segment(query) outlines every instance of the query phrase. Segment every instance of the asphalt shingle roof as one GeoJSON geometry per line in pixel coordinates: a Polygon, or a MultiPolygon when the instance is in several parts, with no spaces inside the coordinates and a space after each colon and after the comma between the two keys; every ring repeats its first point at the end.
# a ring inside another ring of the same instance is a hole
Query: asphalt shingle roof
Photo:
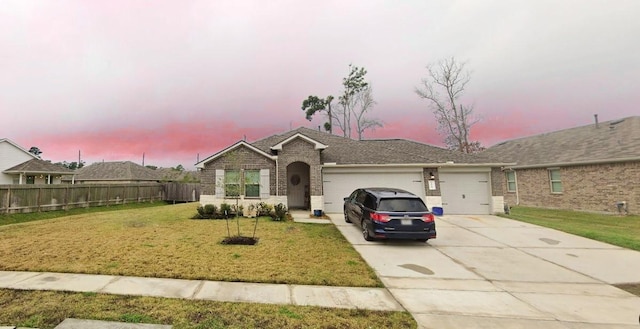
{"type": "Polygon", "coordinates": [[[76,172],[75,180],[79,181],[86,180],[112,180],[135,181],[160,181],[162,178],[162,174],[154,170],[134,163],[130,161],[119,161],[115,162],[101,162],[92,164],[79,169],[76,172]]]}
{"type": "Polygon", "coordinates": [[[54,174],[72,174],[73,170],[67,168],[60,165],[53,164],[47,161],[39,159],[31,159],[8,169],[3,172],[8,173],[17,173],[26,172],[31,173],[54,174]]]}
{"type": "Polygon", "coordinates": [[[557,165],[599,162],[616,162],[634,159],[640,160],[640,116],[634,116],[618,120],[614,120],[600,123],[557,131],[503,142],[489,148],[481,154],[485,156],[504,162],[516,162],[517,166],[557,165]]]}
{"type": "Polygon", "coordinates": [[[428,163],[444,163],[448,162],[473,164],[484,163],[492,163],[489,159],[483,156],[474,154],[466,154],[404,139],[392,139],[356,140],[307,128],[301,127],[281,134],[272,136],[250,143],[255,147],[267,153],[271,153],[271,147],[299,133],[329,146],[322,151],[322,162],[327,163],[334,162],[338,164],[405,164],[428,163]]]}

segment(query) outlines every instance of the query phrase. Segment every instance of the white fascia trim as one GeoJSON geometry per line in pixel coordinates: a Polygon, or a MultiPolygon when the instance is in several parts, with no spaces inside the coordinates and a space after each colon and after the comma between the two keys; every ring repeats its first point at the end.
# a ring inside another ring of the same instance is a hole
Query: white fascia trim
{"type": "Polygon", "coordinates": [[[613,163],[631,162],[640,161],[640,157],[629,157],[627,158],[621,158],[605,159],[585,161],[567,162],[550,163],[544,164],[522,165],[511,164],[511,165],[504,168],[505,170],[509,170],[541,168],[564,167],[574,166],[593,165],[613,163]]]}
{"type": "Polygon", "coordinates": [[[271,147],[272,150],[276,150],[277,151],[282,150],[283,145],[286,144],[294,139],[299,138],[303,139],[308,142],[315,145],[314,146],[315,150],[319,150],[326,149],[328,146],[308,137],[302,134],[298,133],[294,135],[275,145],[271,147]]]}
{"type": "Polygon", "coordinates": [[[244,141],[239,141],[223,150],[195,164],[195,167],[203,169],[205,164],[222,156],[226,153],[242,146],[244,146],[253,151],[259,154],[272,160],[276,160],[277,156],[266,153],[263,151],[244,141]]]}

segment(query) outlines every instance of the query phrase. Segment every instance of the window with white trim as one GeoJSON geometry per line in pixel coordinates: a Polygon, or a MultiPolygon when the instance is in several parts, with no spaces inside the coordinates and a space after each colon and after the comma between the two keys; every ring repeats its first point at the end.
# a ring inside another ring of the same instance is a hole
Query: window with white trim
{"type": "Polygon", "coordinates": [[[230,197],[235,197],[240,196],[241,192],[240,187],[241,189],[240,180],[240,170],[225,170],[224,175],[224,186],[225,196],[230,197]]]}
{"type": "Polygon", "coordinates": [[[560,172],[560,169],[549,169],[549,175],[551,191],[553,193],[562,193],[563,191],[560,172]]]}
{"type": "Polygon", "coordinates": [[[244,189],[246,197],[256,197],[254,198],[260,197],[260,170],[244,170],[244,189]]]}
{"type": "Polygon", "coordinates": [[[506,171],[507,191],[510,192],[516,192],[516,182],[515,171],[506,171]]]}
{"type": "Polygon", "coordinates": [[[224,193],[225,197],[237,197],[243,195],[250,198],[259,198],[261,191],[261,170],[257,169],[258,170],[224,170],[224,193]]]}

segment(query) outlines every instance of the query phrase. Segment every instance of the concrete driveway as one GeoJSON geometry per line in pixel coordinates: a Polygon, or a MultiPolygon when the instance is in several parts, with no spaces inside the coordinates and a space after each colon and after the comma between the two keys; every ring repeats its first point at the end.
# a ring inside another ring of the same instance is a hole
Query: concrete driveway
{"type": "Polygon", "coordinates": [[[640,253],[538,226],[489,215],[467,216],[445,216],[437,218],[438,238],[427,243],[409,242],[366,242],[356,226],[345,223],[343,214],[330,214],[333,222],[379,276],[391,293],[417,320],[420,328],[538,328],[565,329],[588,328],[639,328],[640,298],[611,286],[617,283],[640,282],[640,253]]]}

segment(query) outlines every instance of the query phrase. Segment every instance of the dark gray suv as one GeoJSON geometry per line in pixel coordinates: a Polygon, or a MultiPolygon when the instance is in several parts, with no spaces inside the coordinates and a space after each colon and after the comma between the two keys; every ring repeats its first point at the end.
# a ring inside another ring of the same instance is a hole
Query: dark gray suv
{"type": "Polygon", "coordinates": [[[422,241],[436,238],[435,219],[421,198],[405,190],[390,188],[362,188],[356,190],[348,197],[344,199],[344,214],[346,222],[356,224],[361,228],[364,239],[368,241],[375,239],[410,239],[422,241]]]}

